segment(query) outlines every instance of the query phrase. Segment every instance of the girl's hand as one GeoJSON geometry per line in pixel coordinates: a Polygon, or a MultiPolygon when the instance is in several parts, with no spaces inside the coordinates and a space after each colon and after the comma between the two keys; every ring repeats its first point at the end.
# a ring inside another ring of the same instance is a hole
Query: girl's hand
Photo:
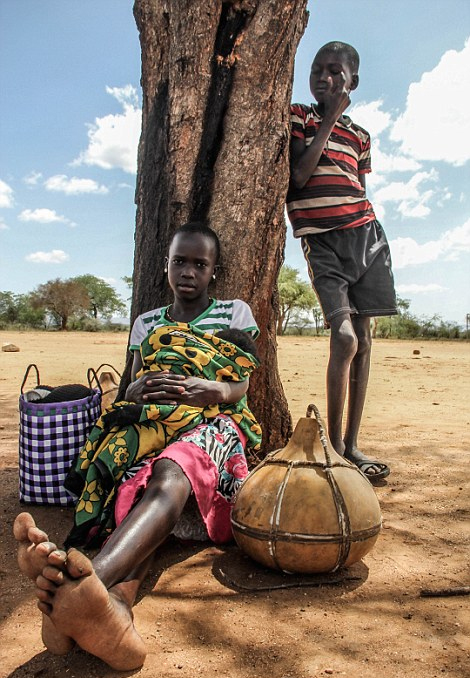
{"type": "Polygon", "coordinates": [[[195,377],[187,377],[184,382],[184,392],[176,396],[176,400],[181,403],[197,407],[204,407],[208,405],[226,403],[226,404],[238,402],[246,393],[249,387],[249,379],[247,378],[242,381],[236,382],[218,382],[202,379],[195,377]]]}
{"type": "Polygon", "coordinates": [[[159,372],[152,371],[147,372],[129,385],[126,391],[126,399],[137,404],[177,404],[176,397],[185,391],[183,384],[185,377],[167,371],[159,372]]]}
{"type": "Polygon", "coordinates": [[[196,377],[186,377],[182,383],[183,389],[181,392],[175,395],[175,401],[179,404],[183,404],[195,407],[203,407],[223,402],[229,393],[228,384],[203,379],[196,377]]]}

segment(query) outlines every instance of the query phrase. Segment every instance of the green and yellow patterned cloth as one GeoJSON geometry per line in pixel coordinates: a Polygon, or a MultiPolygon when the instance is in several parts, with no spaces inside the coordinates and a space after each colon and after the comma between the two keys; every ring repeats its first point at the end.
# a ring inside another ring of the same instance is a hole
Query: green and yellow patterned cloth
{"type": "MultiPolygon", "coordinates": [[[[75,510],[74,526],[65,543],[66,547],[82,545],[99,545],[114,527],[113,514],[116,491],[126,471],[142,461],[156,456],[183,433],[189,431],[206,419],[210,419],[222,414],[230,416],[247,438],[247,447],[258,450],[261,443],[261,430],[244,397],[239,402],[215,404],[203,408],[184,405],[135,404],[124,401],[111,405],[95,424],[75,465],[67,477],[65,487],[79,498],[75,510]]],[[[141,344],[143,370],[138,376],[148,370],[159,371],[169,370],[174,373],[217,381],[245,381],[259,364],[255,357],[226,340],[181,323],[176,325],[157,328],[141,344]]]]}

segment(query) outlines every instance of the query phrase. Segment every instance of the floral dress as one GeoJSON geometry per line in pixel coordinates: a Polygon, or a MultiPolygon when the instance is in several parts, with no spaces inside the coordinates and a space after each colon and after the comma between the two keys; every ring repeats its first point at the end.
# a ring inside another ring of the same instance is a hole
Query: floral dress
{"type": "MultiPolygon", "coordinates": [[[[144,490],[151,476],[153,464],[156,459],[167,458],[178,464],[190,481],[200,516],[209,537],[218,544],[231,539],[230,508],[239,485],[247,473],[244,447],[259,449],[261,441],[261,430],[244,397],[236,403],[211,405],[201,408],[183,405],[145,405],[123,402],[113,404],[97,422],[65,483],[65,487],[79,498],[75,509],[74,526],[64,546],[99,546],[124,517],[144,490]]],[[[219,381],[239,381],[247,379],[259,363],[250,353],[246,353],[230,342],[179,322],[175,325],[156,328],[141,345],[143,370],[167,371],[219,381]]]]}

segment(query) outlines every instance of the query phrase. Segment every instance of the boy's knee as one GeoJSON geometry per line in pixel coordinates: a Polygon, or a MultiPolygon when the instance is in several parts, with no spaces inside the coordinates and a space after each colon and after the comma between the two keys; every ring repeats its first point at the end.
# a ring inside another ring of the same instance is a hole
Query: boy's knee
{"type": "Polygon", "coordinates": [[[344,324],[332,335],[333,349],[337,354],[339,354],[346,359],[352,358],[356,353],[358,349],[358,339],[350,324],[344,324]]]}
{"type": "Polygon", "coordinates": [[[371,350],[372,340],[369,323],[368,321],[367,324],[361,324],[354,327],[354,330],[357,338],[358,346],[357,350],[362,353],[367,352],[371,350]]]}

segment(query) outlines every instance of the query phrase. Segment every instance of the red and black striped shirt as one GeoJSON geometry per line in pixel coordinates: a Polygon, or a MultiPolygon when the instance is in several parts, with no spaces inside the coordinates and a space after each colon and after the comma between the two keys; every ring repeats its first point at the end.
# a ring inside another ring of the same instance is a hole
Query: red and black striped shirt
{"type": "MultiPolygon", "coordinates": [[[[295,237],[332,230],[361,226],[375,219],[373,208],[367,198],[359,180],[359,175],[371,172],[370,145],[370,134],[344,115],[336,124],[331,133],[317,167],[305,186],[299,189],[290,184],[286,201],[289,218],[293,228],[295,237]]],[[[321,118],[313,105],[293,104],[291,108],[291,135],[303,139],[307,146],[311,143],[321,122],[321,118]]]]}

